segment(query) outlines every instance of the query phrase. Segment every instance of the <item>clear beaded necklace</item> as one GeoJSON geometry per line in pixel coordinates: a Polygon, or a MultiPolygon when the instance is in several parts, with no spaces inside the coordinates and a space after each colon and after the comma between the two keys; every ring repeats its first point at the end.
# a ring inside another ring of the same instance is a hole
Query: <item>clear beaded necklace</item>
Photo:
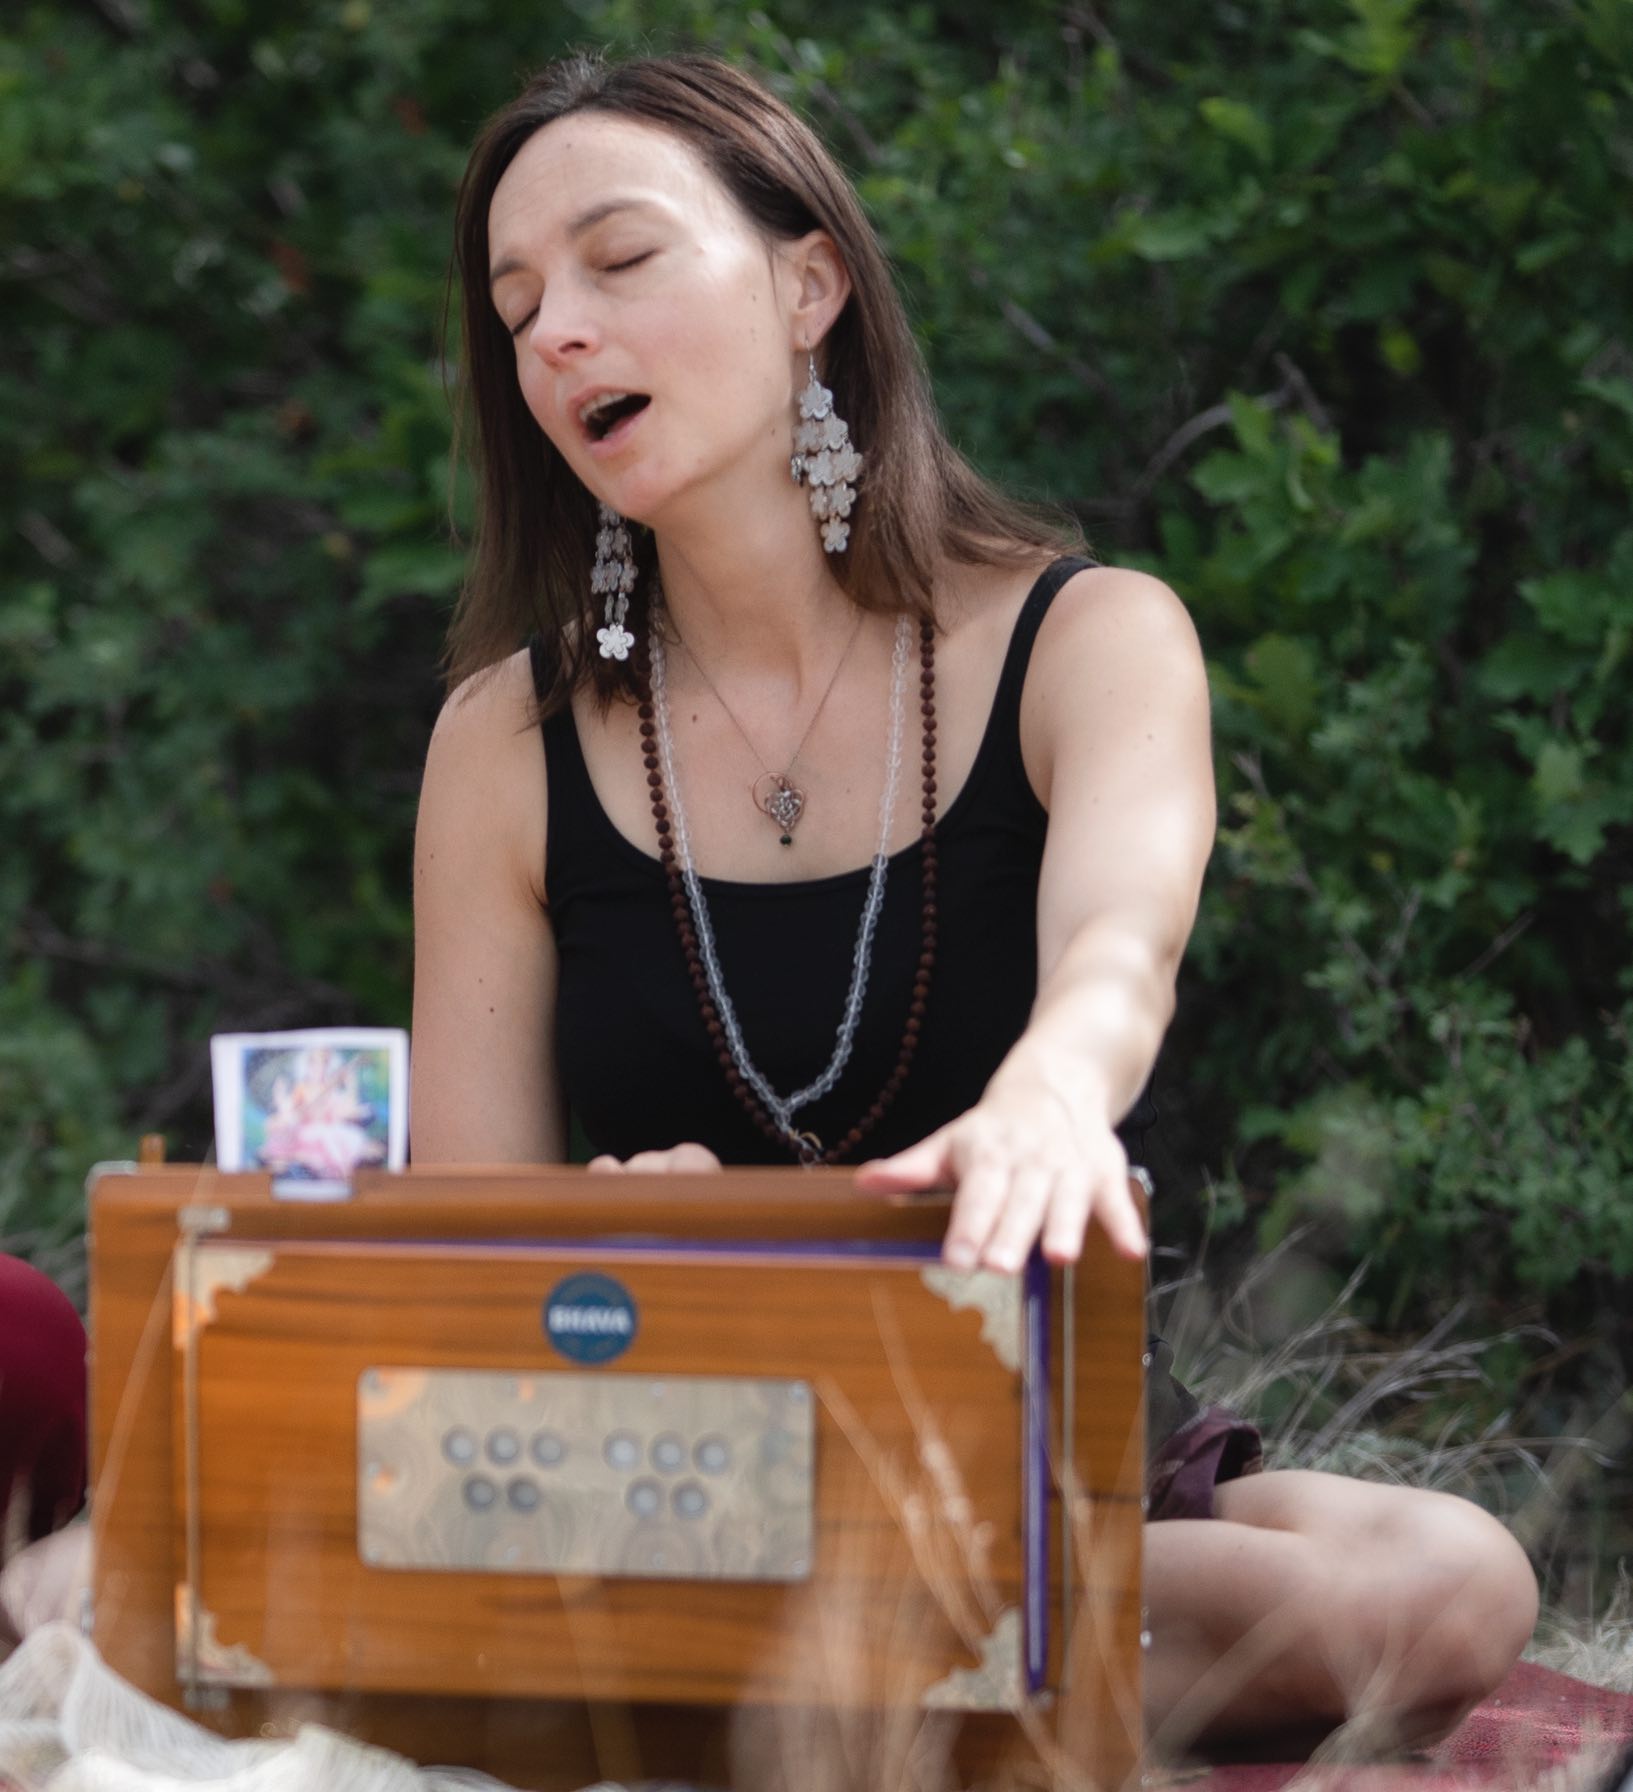
{"type": "Polygon", "coordinates": [[[791,1146],[805,1156],[808,1142],[793,1123],[795,1114],[832,1091],[851,1055],[869,971],[873,940],[884,897],[891,835],[900,780],[905,686],[912,635],[911,621],[904,615],[898,621],[893,652],[887,755],[879,815],[879,836],[853,952],[851,978],[833,1050],[826,1068],[812,1081],[786,1098],[777,1092],[752,1060],[724,983],[705,897],[693,860],[685,811],[677,775],[667,690],[665,650],[660,625],[660,605],[653,603],[649,617],[648,642],[651,694],[662,774],[672,815],[676,855],[708,988],[733,1063],[791,1146]]]}

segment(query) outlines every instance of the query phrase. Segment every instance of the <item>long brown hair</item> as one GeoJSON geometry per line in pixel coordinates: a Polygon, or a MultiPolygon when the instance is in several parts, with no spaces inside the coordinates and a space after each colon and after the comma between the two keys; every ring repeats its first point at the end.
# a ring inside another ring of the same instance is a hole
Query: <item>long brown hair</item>
{"type": "MultiPolygon", "coordinates": [[[[820,227],[831,236],[851,277],[851,293],[820,349],[822,376],[867,463],[847,550],[829,561],[836,579],[861,608],[933,615],[932,570],[941,556],[976,565],[1012,565],[1080,544],[1069,525],[1010,500],[982,479],[946,439],[889,265],[851,185],[809,126],[750,76],[715,56],[679,54],[613,63],[578,55],[550,64],[486,124],[475,144],[458,196],[454,267],[462,303],[461,436],[471,436],[478,479],[478,515],[469,572],[451,624],[445,659],[451,686],[501,659],[537,631],[549,646],[553,675],[542,709],[557,708],[581,683],[592,682],[602,703],[631,688],[632,668],[592,652],[599,606],[589,593],[596,517],[595,501],[527,411],[516,379],[513,344],[488,295],[488,216],[496,186],[521,147],[542,127],[575,111],[607,112],[664,128],[689,144],[755,227],[771,240],[793,241],[820,227]]],[[[645,588],[656,551],[647,531],[631,530],[645,588]]]]}

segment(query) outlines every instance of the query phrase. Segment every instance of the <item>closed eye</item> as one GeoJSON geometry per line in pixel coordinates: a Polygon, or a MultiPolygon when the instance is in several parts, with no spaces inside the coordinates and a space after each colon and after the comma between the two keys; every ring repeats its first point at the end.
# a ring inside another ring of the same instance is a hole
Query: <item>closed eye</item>
{"type": "MultiPolygon", "coordinates": [[[[606,273],[616,273],[633,269],[648,260],[657,251],[645,251],[623,261],[605,266],[602,271],[606,273]]],[[[537,307],[536,306],[509,328],[509,333],[513,339],[519,338],[537,315],[537,307]]]]}

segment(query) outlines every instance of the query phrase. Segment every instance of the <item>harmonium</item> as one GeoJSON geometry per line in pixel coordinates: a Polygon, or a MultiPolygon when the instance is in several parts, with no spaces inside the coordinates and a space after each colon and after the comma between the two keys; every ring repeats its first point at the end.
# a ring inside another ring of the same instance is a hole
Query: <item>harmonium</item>
{"type": "Polygon", "coordinates": [[[861,1196],[843,1171],[734,1169],[710,1175],[601,1177],[568,1167],[362,1172],[344,1201],[279,1200],[268,1177],[176,1165],[103,1165],[91,1181],[93,1638],[112,1669],[225,1734],[273,1736],[316,1721],[422,1761],[480,1768],[519,1788],[676,1778],[714,1786],[840,1785],[1123,1787],[1140,1759],[1143,1266],[1118,1258],[1096,1232],[1075,1268],[1033,1262],[1021,1276],[950,1270],[939,1257],[948,1199],[861,1196]]]}

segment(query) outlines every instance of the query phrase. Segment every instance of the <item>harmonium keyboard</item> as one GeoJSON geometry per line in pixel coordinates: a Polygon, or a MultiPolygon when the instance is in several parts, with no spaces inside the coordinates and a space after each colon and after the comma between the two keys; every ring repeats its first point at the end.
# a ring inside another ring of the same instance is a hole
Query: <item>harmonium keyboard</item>
{"type": "Polygon", "coordinates": [[[361,1173],[349,1199],[323,1204],[277,1199],[267,1175],[115,1164],[90,1186],[94,1641],[117,1673],[227,1734],[276,1735],[318,1721],[423,1761],[473,1766],[528,1789],[661,1777],[764,1789],[809,1783],[820,1751],[827,1784],[861,1786],[955,1784],[1122,1787],[1140,1757],[1143,1266],[1117,1258],[1097,1232],[1072,1270],[1034,1261],[1021,1276],[951,1270],[938,1259],[948,1200],[862,1197],[843,1171],[764,1170],[608,1179],[570,1168],[361,1173]]]}

